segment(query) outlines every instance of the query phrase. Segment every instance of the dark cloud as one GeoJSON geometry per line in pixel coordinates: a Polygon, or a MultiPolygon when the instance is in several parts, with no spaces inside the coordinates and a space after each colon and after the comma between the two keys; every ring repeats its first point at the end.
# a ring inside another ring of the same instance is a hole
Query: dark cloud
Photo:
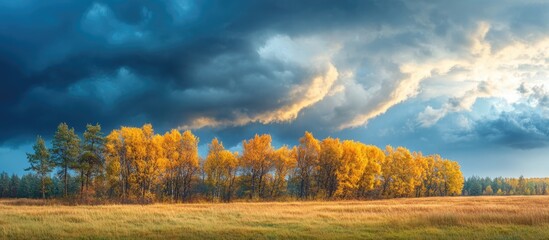
{"type": "Polygon", "coordinates": [[[475,126],[475,131],[481,139],[490,142],[507,146],[512,148],[525,149],[541,148],[549,145],[549,126],[547,123],[549,120],[545,117],[533,111],[527,112],[502,112],[497,119],[488,119],[477,122],[475,126]]]}
{"type": "Polygon", "coordinates": [[[109,129],[122,124],[139,124],[143,122],[152,122],[161,128],[176,127],[195,117],[205,115],[221,119],[231,119],[235,113],[255,113],[275,108],[281,105],[291,87],[316,74],[309,69],[274,60],[268,61],[259,59],[257,50],[271,36],[278,34],[294,36],[351,26],[370,25],[378,27],[385,24],[400,25],[409,22],[410,14],[403,14],[408,6],[398,0],[389,5],[381,1],[346,1],[342,2],[324,1],[198,1],[134,1],[130,4],[114,1],[0,1],[0,69],[2,73],[1,94],[2,121],[0,142],[18,138],[24,139],[35,134],[48,134],[61,120],[77,127],[89,122],[101,122],[109,129]],[[277,72],[289,72],[293,77],[281,79],[277,72]]]}

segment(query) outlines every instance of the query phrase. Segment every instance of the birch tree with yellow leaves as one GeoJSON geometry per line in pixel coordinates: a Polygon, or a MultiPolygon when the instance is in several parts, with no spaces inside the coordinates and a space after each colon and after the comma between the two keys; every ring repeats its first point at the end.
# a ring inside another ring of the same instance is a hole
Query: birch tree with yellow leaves
{"type": "Polygon", "coordinates": [[[172,201],[178,201],[178,196],[180,184],[178,170],[179,170],[180,160],[182,153],[182,146],[181,148],[182,137],[181,133],[177,129],[172,129],[172,130],[164,134],[163,145],[164,150],[167,161],[165,167],[165,171],[163,175],[164,183],[164,191],[169,197],[172,201]]]}
{"type": "Polygon", "coordinates": [[[320,142],[320,151],[318,163],[318,170],[317,174],[318,184],[321,195],[327,198],[332,198],[336,192],[339,183],[338,178],[342,178],[341,174],[337,171],[343,167],[346,167],[341,165],[347,164],[342,159],[343,150],[342,145],[339,139],[327,138],[320,142]]]}
{"type": "Polygon", "coordinates": [[[342,152],[341,163],[338,167],[337,172],[338,182],[337,195],[342,198],[350,198],[356,196],[360,185],[360,181],[364,176],[364,172],[366,167],[368,163],[368,159],[366,155],[366,150],[365,146],[361,143],[353,141],[347,140],[342,143],[342,152]]]}
{"type": "Polygon", "coordinates": [[[313,189],[317,186],[314,186],[314,177],[318,169],[318,163],[320,152],[320,144],[318,140],[314,138],[313,134],[309,132],[305,132],[304,136],[300,138],[296,153],[297,157],[297,163],[295,171],[295,176],[298,182],[298,197],[302,199],[306,199],[314,196],[313,189]]]}
{"type": "Polygon", "coordinates": [[[383,181],[382,196],[387,198],[394,197],[409,197],[413,196],[415,186],[417,179],[416,177],[419,173],[419,168],[415,163],[413,157],[408,149],[401,147],[394,148],[390,146],[386,146],[386,156],[384,165],[382,167],[383,172],[382,177],[383,181]]]}
{"type": "Polygon", "coordinates": [[[291,170],[295,168],[296,164],[296,148],[289,149],[287,146],[283,146],[274,152],[272,160],[273,160],[274,175],[272,179],[270,196],[273,198],[278,198],[287,193],[287,178],[291,170]]]}
{"type": "Polygon", "coordinates": [[[204,170],[206,174],[206,181],[210,188],[210,195],[213,200],[219,200],[227,202],[231,201],[235,187],[236,174],[239,164],[238,155],[229,151],[224,149],[223,144],[215,137],[210,144],[208,154],[204,164],[204,170]]]}
{"type": "Polygon", "coordinates": [[[198,171],[199,167],[199,157],[198,150],[199,138],[192,133],[192,132],[188,130],[183,133],[181,141],[181,152],[179,160],[178,169],[178,178],[181,182],[181,196],[182,200],[190,200],[191,196],[192,181],[194,177],[198,171]]]}
{"type": "Polygon", "coordinates": [[[383,151],[379,148],[375,146],[369,145],[365,145],[363,149],[367,162],[365,166],[359,181],[358,188],[357,197],[362,198],[372,198],[377,197],[378,193],[374,192],[381,186],[381,181],[382,167],[385,162],[385,155],[383,151]]]}
{"type": "Polygon", "coordinates": [[[249,198],[251,199],[259,197],[265,197],[265,177],[271,170],[273,166],[273,148],[271,145],[272,140],[270,135],[265,134],[260,136],[256,134],[254,138],[247,141],[245,140],[242,142],[243,150],[241,165],[245,174],[249,180],[249,185],[250,189],[249,194],[249,198]]]}

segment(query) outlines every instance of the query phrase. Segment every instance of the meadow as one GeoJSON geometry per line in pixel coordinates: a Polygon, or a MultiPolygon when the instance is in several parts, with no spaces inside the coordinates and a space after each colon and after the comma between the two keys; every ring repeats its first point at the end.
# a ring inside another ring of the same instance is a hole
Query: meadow
{"type": "Polygon", "coordinates": [[[132,205],[94,205],[66,206],[54,202],[44,203],[38,200],[0,200],[0,239],[54,239],[65,238],[88,239],[291,239],[477,239],[536,239],[549,237],[549,196],[490,196],[488,197],[448,197],[416,198],[364,201],[263,202],[259,203],[242,202],[228,203],[170,204],[132,205]]]}

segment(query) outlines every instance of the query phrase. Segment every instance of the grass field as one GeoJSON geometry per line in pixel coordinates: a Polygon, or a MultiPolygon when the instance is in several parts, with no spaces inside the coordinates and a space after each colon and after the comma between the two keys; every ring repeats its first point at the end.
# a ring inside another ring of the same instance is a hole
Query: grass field
{"type": "Polygon", "coordinates": [[[0,239],[56,239],[60,238],[103,239],[107,238],[126,239],[144,238],[183,239],[371,239],[528,239],[549,238],[549,196],[514,196],[512,197],[456,197],[359,201],[259,203],[199,204],[114,205],[88,206],[35,206],[33,201],[0,200],[0,239]]]}

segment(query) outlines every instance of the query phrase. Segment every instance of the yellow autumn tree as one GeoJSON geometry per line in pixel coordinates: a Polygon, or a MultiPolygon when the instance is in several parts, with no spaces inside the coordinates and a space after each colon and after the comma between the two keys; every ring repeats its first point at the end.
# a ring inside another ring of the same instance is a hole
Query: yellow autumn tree
{"type": "Polygon", "coordinates": [[[180,157],[182,154],[182,150],[181,146],[182,138],[181,133],[177,130],[174,129],[164,134],[164,138],[163,145],[166,157],[168,161],[166,165],[164,174],[164,178],[165,186],[164,184],[165,191],[171,200],[177,201],[178,197],[179,190],[178,172],[180,163],[180,157]]]}
{"type": "Polygon", "coordinates": [[[432,159],[434,167],[434,168],[431,173],[433,177],[431,183],[430,181],[432,190],[430,194],[428,195],[433,196],[445,196],[447,195],[447,191],[445,168],[444,160],[438,155],[431,155],[428,159],[432,159]]]}
{"type": "Polygon", "coordinates": [[[421,177],[416,184],[416,197],[430,196],[434,196],[434,191],[437,186],[437,175],[435,162],[433,156],[425,156],[420,153],[414,153],[414,161],[420,165],[420,169],[421,177]]]}
{"type": "Polygon", "coordinates": [[[409,150],[403,147],[399,147],[395,149],[390,146],[386,146],[386,157],[383,169],[382,177],[383,181],[382,196],[387,197],[409,197],[413,196],[415,186],[416,176],[419,171],[409,150]]]}
{"type": "Polygon", "coordinates": [[[381,186],[381,180],[382,166],[385,161],[385,153],[379,148],[375,146],[371,145],[367,145],[363,147],[364,154],[367,161],[362,172],[358,185],[358,189],[357,196],[362,198],[367,197],[373,198],[376,194],[375,190],[381,186]]]}
{"type": "Polygon", "coordinates": [[[128,127],[122,127],[120,130],[123,143],[123,151],[124,160],[123,169],[125,177],[124,187],[123,191],[128,199],[132,201],[137,200],[141,193],[142,185],[140,184],[142,181],[142,168],[144,168],[145,162],[144,163],[145,152],[144,135],[140,128],[128,127]]]}
{"type": "Polygon", "coordinates": [[[452,196],[461,195],[464,183],[464,179],[458,163],[454,161],[446,160],[445,158],[444,163],[444,167],[443,171],[445,186],[445,196],[452,196]]]}
{"type": "Polygon", "coordinates": [[[342,153],[340,163],[336,171],[337,180],[338,180],[337,196],[343,198],[348,198],[352,197],[356,195],[358,189],[359,183],[368,160],[365,155],[364,146],[360,143],[353,141],[347,140],[342,142],[342,153]]]}
{"type": "Polygon", "coordinates": [[[236,178],[236,174],[239,163],[237,154],[224,149],[223,144],[215,137],[209,145],[209,151],[204,165],[204,169],[206,176],[206,182],[210,188],[210,193],[213,200],[230,201],[232,198],[236,178]]]}
{"type": "Polygon", "coordinates": [[[132,171],[130,173],[130,183],[132,191],[140,201],[151,201],[153,197],[150,191],[161,172],[161,170],[165,164],[164,152],[162,146],[162,136],[154,134],[154,131],[151,124],[146,124],[141,128],[122,128],[122,133],[124,138],[126,149],[126,156],[130,159],[130,163],[132,171]]]}
{"type": "Polygon", "coordinates": [[[168,161],[165,157],[165,153],[163,145],[163,137],[159,135],[155,135],[151,124],[146,124],[142,128],[128,127],[123,127],[119,130],[114,130],[107,136],[106,140],[105,149],[106,153],[107,177],[112,192],[121,194],[123,200],[139,200],[143,202],[150,202],[157,196],[151,191],[155,185],[159,183],[158,180],[163,173],[165,166],[168,161]]]}
{"type": "Polygon", "coordinates": [[[125,164],[124,149],[121,134],[119,130],[113,130],[110,134],[106,136],[104,152],[106,169],[107,187],[109,195],[114,196],[125,198],[127,193],[125,192],[126,186],[127,173],[124,169],[125,164]]]}
{"type": "Polygon", "coordinates": [[[163,175],[168,164],[168,160],[165,155],[165,152],[163,148],[163,136],[158,134],[154,134],[149,140],[147,150],[147,161],[146,168],[147,166],[145,181],[145,194],[142,194],[142,201],[151,202],[160,195],[161,197],[162,189],[157,185],[162,184],[163,175]]]}
{"type": "Polygon", "coordinates": [[[184,200],[189,200],[191,193],[192,182],[194,177],[198,171],[199,167],[199,163],[198,146],[199,140],[189,129],[182,134],[177,130],[173,129],[163,135],[163,146],[166,158],[167,159],[164,170],[164,180],[165,184],[163,187],[170,198],[175,201],[184,200]]]}
{"type": "Polygon", "coordinates": [[[183,200],[189,200],[191,196],[191,186],[193,179],[199,168],[199,159],[198,148],[199,138],[194,135],[189,129],[183,133],[181,147],[181,152],[180,157],[178,163],[178,175],[181,180],[181,196],[183,200]]]}
{"type": "Polygon", "coordinates": [[[289,149],[287,146],[283,146],[274,152],[272,160],[273,160],[274,175],[272,179],[270,197],[276,198],[286,193],[287,185],[286,179],[291,170],[296,167],[296,148],[289,149]]]}
{"type": "Polygon", "coordinates": [[[412,155],[414,164],[416,167],[416,175],[414,176],[415,180],[414,181],[415,185],[414,190],[414,196],[419,197],[424,196],[427,189],[427,185],[426,183],[429,178],[431,174],[432,170],[430,163],[427,157],[423,156],[422,152],[413,152],[412,155]]]}
{"type": "Polygon", "coordinates": [[[339,139],[329,138],[325,138],[320,144],[320,151],[318,163],[318,168],[317,177],[319,184],[320,195],[326,198],[332,198],[338,188],[338,177],[341,178],[342,176],[338,171],[338,170],[342,164],[347,164],[344,162],[342,163],[342,159],[343,150],[342,145],[339,139]]]}
{"type": "Polygon", "coordinates": [[[295,171],[295,176],[297,181],[298,189],[298,197],[303,199],[311,197],[314,195],[314,177],[318,168],[318,161],[320,153],[320,145],[318,140],[314,138],[313,134],[309,132],[305,132],[304,136],[299,140],[300,144],[298,145],[296,155],[297,159],[297,163],[295,171]]]}
{"type": "Polygon", "coordinates": [[[264,197],[265,189],[265,176],[269,173],[273,166],[273,149],[271,145],[272,140],[270,135],[266,134],[260,136],[256,134],[254,138],[247,141],[245,139],[242,143],[243,148],[242,163],[241,161],[242,167],[249,180],[250,193],[249,194],[250,199],[257,197],[264,197]]]}
{"type": "Polygon", "coordinates": [[[493,195],[494,193],[492,188],[489,184],[485,189],[483,193],[485,194],[483,195],[493,195]]]}

